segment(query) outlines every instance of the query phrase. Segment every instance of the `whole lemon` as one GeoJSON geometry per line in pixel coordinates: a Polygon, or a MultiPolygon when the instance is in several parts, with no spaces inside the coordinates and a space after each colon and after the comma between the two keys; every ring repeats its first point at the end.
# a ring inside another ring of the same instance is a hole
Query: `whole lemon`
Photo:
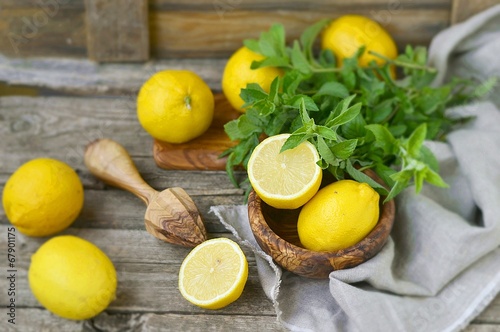
{"type": "Polygon", "coordinates": [[[117,282],[116,272],[112,262],[99,248],[90,242],[75,236],[65,235],[54,237],[43,244],[32,256],[28,274],[29,284],[33,294],[43,307],[55,314],[64,318],[76,320],[82,320],[92,318],[107,308],[110,303],[115,297],[117,282]]]}
{"type": "Polygon", "coordinates": [[[208,85],[194,72],[186,70],[164,70],[154,74],[143,84],[139,92],[137,102],[137,113],[138,119],[143,128],[153,137],[159,140],[171,143],[184,143],[202,135],[211,125],[214,113],[214,96],[208,85]]]}
{"type": "Polygon", "coordinates": [[[17,169],[7,181],[3,191],[3,206],[7,217],[12,224],[22,233],[29,236],[45,236],[54,234],[67,228],[78,216],[83,206],[84,200],[84,192],[82,184],[76,172],[68,165],[61,161],[49,158],[39,158],[28,161],[17,169]]]}
{"type": "Polygon", "coordinates": [[[379,23],[361,15],[344,15],[331,22],[325,29],[322,34],[321,41],[321,47],[324,49],[330,49],[336,56],[340,64],[345,58],[352,57],[358,50],[361,46],[365,46],[365,51],[358,60],[361,66],[367,67],[372,60],[382,66],[386,61],[367,52],[372,51],[394,60],[398,54],[396,44],[391,36],[379,23]]]}
{"type": "Polygon", "coordinates": [[[332,251],[344,249],[357,243],[367,236],[377,223],[379,216],[379,194],[367,184],[351,180],[340,180],[326,186],[318,191],[314,197],[304,205],[299,215],[297,227],[300,241],[305,248],[316,251],[332,251]]]}
{"type": "Polygon", "coordinates": [[[265,57],[252,51],[246,47],[241,47],[230,57],[224,68],[222,80],[222,90],[232,107],[239,111],[244,112],[242,108],[244,102],[240,95],[241,89],[246,87],[249,83],[258,83],[264,91],[269,92],[271,83],[278,76],[280,76],[284,73],[280,69],[273,67],[264,67],[256,69],[251,69],[251,65],[253,61],[261,61],[265,57]]]}

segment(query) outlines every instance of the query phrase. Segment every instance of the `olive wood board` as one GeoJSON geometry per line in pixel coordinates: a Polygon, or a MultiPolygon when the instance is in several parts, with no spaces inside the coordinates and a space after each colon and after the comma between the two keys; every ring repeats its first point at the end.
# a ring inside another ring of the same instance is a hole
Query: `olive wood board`
{"type": "Polygon", "coordinates": [[[224,131],[224,124],[239,117],[242,113],[235,110],[230,104],[222,93],[218,93],[213,95],[215,99],[214,110],[214,117],[211,125],[207,131],[199,137],[185,143],[176,144],[160,141],[155,139],[153,146],[153,156],[156,163],[160,168],[172,170],[225,170],[226,162],[227,158],[220,158],[222,152],[236,144],[236,142],[231,141],[224,131]]]}

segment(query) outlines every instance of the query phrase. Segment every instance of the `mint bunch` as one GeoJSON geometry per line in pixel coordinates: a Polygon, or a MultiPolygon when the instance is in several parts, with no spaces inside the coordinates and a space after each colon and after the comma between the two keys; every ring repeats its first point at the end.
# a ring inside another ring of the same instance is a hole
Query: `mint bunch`
{"type": "Polygon", "coordinates": [[[359,67],[358,60],[365,50],[361,48],[353,57],[345,59],[339,68],[333,53],[328,50],[316,51],[315,46],[319,34],[330,20],[322,20],[306,29],[299,38],[287,46],[284,26],[277,24],[272,26],[269,31],[263,32],[258,40],[244,40],[244,46],[266,57],[261,61],[252,63],[252,68],[270,66],[283,68],[284,76],[275,78],[268,94],[257,84],[249,84],[240,94],[245,103],[246,112],[237,119],[227,123],[224,128],[227,135],[238,144],[222,153],[228,157],[226,169],[231,181],[237,186],[234,174],[235,167],[241,165],[245,167],[252,152],[263,136],[270,136],[282,133],[292,133],[281,151],[290,149],[307,140],[315,145],[321,158],[318,165],[333,174],[336,179],[352,178],[370,185],[389,201],[409,185],[415,184],[416,192],[420,191],[424,182],[440,187],[447,186],[439,174],[438,163],[434,155],[424,144],[424,140],[444,140],[448,132],[467,119],[447,117],[446,109],[452,106],[462,104],[487,93],[495,83],[493,79],[482,84],[480,89],[474,89],[478,82],[456,78],[444,85],[437,87],[430,86],[437,73],[435,69],[427,66],[427,50],[422,47],[407,47],[404,53],[380,66],[373,61],[369,67],[359,67]],[[370,167],[388,184],[389,191],[362,172],[370,167]],[[391,66],[397,66],[404,76],[396,81],[391,75],[391,66]]]}

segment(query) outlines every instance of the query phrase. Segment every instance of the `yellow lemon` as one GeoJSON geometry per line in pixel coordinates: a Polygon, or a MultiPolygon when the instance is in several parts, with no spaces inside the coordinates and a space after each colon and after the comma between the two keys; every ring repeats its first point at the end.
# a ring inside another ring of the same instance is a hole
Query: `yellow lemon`
{"type": "Polygon", "coordinates": [[[29,236],[45,236],[54,234],[68,227],[78,216],[83,206],[84,200],[84,192],[82,184],[76,172],[67,164],[58,160],[47,158],[38,158],[27,162],[17,169],[8,180],[4,188],[2,201],[6,215],[10,222],[22,233],[29,236]]]}
{"type": "Polygon", "coordinates": [[[273,207],[283,209],[294,209],[303,205],[313,197],[319,189],[322,178],[322,170],[317,164],[319,157],[318,152],[312,143],[306,141],[293,148],[280,153],[280,150],[290,134],[281,134],[269,137],[264,140],[256,147],[252,153],[247,166],[249,180],[254,190],[264,202],[273,207]]]}
{"type": "Polygon", "coordinates": [[[43,307],[55,314],[64,318],[75,320],[82,320],[92,318],[107,308],[110,303],[115,297],[117,282],[116,271],[110,259],[95,245],[85,240],[75,236],[66,235],[54,237],[43,244],[32,256],[28,274],[29,284],[33,294],[43,307]]]}
{"type": "Polygon", "coordinates": [[[208,85],[196,74],[187,70],[165,70],[152,75],[143,85],[139,92],[137,102],[137,113],[138,119],[143,128],[153,137],[161,141],[172,143],[184,143],[202,135],[211,125],[214,113],[214,96],[208,85]]]}
{"type": "Polygon", "coordinates": [[[322,33],[321,42],[322,49],[329,49],[335,54],[340,65],[345,58],[352,57],[358,50],[361,46],[365,46],[365,51],[359,59],[359,64],[366,68],[372,60],[382,66],[386,61],[367,52],[372,51],[394,60],[398,54],[396,44],[391,36],[379,23],[361,15],[346,15],[338,18],[328,25],[322,33]]]}
{"type": "Polygon", "coordinates": [[[303,207],[299,215],[297,226],[299,238],[305,248],[316,251],[332,251],[344,249],[357,243],[367,236],[377,223],[379,216],[379,194],[367,184],[349,180],[340,180],[324,187],[307,203],[303,207]]]}
{"type": "Polygon", "coordinates": [[[187,256],[182,263],[179,274],[179,289],[183,297],[188,301],[197,306],[208,309],[219,309],[224,307],[237,300],[241,295],[247,280],[248,274],[248,264],[245,255],[237,243],[227,238],[216,238],[206,241],[195,247],[187,256]]]}
{"type": "Polygon", "coordinates": [[[237,110],[244,112],[242,108],[244,102],[240,95],[241,89],[246,88],[247,84],[252,83],[258,83],[264,91],[269,92],[271,83],[278,76],[280,76],[284,73],[280,69],[273,67],[265,67],[257,69],[251,69],[251,65],[253,61],[261,61],[265,57],[252,51],[246,47],[240,47],[229,59],[223,71],[222,84],[222,90],[225,96],[233,107],[237,110]]]}

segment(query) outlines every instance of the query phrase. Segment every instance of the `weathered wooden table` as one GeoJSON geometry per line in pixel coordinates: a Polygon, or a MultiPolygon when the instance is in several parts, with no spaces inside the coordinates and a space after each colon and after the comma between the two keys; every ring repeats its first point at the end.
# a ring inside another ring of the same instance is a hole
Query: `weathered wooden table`
{"type": "MultiPolygon", "coordinates": [[[[280,331],[273,306],[261,288],[253,255],[247,248],[243,247],[249,262],[249,278],[241,298],[224,309],[213,311],[198,308],[184,300],[177,289],[179,267],[189,249],[161,242],[147,233],[143,225],[144,206],[142,201],[128,192],[106,186],[89,173],[82,162],[85,145],[96,138],[107,137],[116,140],[128,150],[146,182],[158,190],[176,186],[182,187],[191,195],[204,217],[210,237],[233,237],[209,211],[210,206],[224,204],[240,204],[244,202],[243,190],[233,187],[224,171],[179,171],[159,169],[152,158],[152,139],[140,126],[136,118],[135,97],[138,89],[144,80],[155,71],[168,67],[190,69],[200,74],[214,90],[218,90],[224,60],[166,60],[162,62],[132,65],[115,65],[99,66],[84,60],[13,60],[0,57],[0,80],[13,84],[31,85],[41,92],[34,93],[29,89],[13,89],[0,84],[0,138],[0,190],[11,174],[23,163],[35,157],[48,157],[60,159],[76,169],[85,187],[85,203],[82,213],[72,226],[62,233],[78,235],[96,244],[112,259],[118,274],[117,297],[105,312],[88,321],[70,321],[55,316],[43,309],[30,292],[27,275],[31,254],[48,238],[30,238],[15,232],[15,325],[8,322],[8,288],[12,286],[6,275],[9,269],[7,257],[8,229],[10,225],[4,213],[0,209],[0,247],[3,251],[0,261],[0,331],[238,331],[280,331]],[[7,96],[18,93],[36,96],[7,96]]],[[[500,296],[467,328],[467,331],[500,331],[500,296]]]]}

